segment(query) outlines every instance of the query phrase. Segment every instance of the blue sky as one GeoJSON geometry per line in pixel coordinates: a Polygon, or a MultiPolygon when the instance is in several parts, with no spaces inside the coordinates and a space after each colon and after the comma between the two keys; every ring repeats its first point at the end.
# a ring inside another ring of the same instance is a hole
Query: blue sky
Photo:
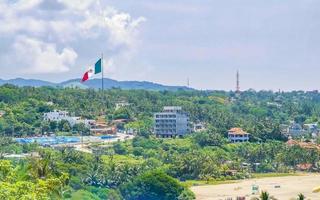
{"type": "Polygon", "coordinates": [[[119,80],[146,80],[171,85],[185,85],[189,76],[191,86],[200,89],[215,89],[234,90],[236,70],[240,71],[242,89],[252,88],[257,89],[289,90],[300,89],[307,90],[320,89],[319,69],[320,53],[320,1],[314,0],[264,0],[164,0],[160,1],[140,0],[18,0],[12,1],[6,0],[0,2],[0,68],[5,72],[1,78],[12,78],[17,77],[36,78],[58,82],[71,78],[79,77],[99,56],[103,51],[105,59],[105,73],[107,77],[119,80]]]}

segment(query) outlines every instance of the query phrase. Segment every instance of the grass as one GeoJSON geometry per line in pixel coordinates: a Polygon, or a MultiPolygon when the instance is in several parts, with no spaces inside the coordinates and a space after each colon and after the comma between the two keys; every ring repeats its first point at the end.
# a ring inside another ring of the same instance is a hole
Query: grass
{"type": "MultiPolygon", "coordinates": [[[[181,182],[181,184],[187,187],[197,186],[210,185],[215,185],[230,184],[235,183],[238,181],[243,180],[241,179],[237,180],[211,180],[207,181],[201,180],[190,180],[183,182],[181,182]]],[[[304,174],[296,173],[253,173],[252,176],[252,178],[259,178],[257,179],[264,178],[280,177],[295,176],[301,176],[304,174]]]]}
{"type": "Polygon", "coordinates": [[[181,184],[187,187],[198,186],[209,185],[213,185],[230,184],[235,183],[238,181],[236,180],[226,180],[222,181],[214,180],[207,181],[199,180],[187,180],[189,181],[181,182],[181,184]]]}
{"type": "Polygon", "coordinates": [[[297,173],[253,173],[252,176],[252,178],[264,178],[279,177],[295,176],[300,176],[303,174],[297,173]]]}

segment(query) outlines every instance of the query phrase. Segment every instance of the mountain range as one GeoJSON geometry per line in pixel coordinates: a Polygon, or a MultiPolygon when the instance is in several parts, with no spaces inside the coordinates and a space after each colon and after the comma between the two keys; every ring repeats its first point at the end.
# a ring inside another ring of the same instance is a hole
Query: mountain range
{"type": "MultiPolygon", "coordinates": [[[[80,79],[73,79],[69,80],[59,83],[55,83],[47,81],[40,80],[34,79],[29,79],[18,78],[6,80],[0,79],[0,85],[9,84],[15,85],[21,87],[29,86],[32,87],[40,87],[44,86],[53,87],[76,87],[84,89],[92,88],[93,89],[100,89],[102,84],[101,83],[101,79],[95,79],[89,80],[83,83],[80,82],[80,79]]],[[[143,81],[119,81],[107,78],[104,78],[104,88],[107,89],[115,88],[119,88],[127,90],[135,89],[152,90],[161,91],[168,90],[166,91],[188,90],[192,90],[194,89],[184,86],[169,86],[151,82],[143,81]]]]}

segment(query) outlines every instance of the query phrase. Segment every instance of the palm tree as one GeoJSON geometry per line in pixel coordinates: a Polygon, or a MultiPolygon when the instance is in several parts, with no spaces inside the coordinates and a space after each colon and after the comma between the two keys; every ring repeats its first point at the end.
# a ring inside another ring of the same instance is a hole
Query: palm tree
{"type": "Polygon", "coordinates": [[[52,164],[51,163],[50,158],[31,158],[29,164],[28,169],[29,167],[30,173],[30,174],[32,177],[37,179],[38,178],[43,179],[47,178],[48,175],[52,172],[51,168],[52,164]]]}
{"type": "Polygon", "coordinates": [[[264,191],[262,191],[260,197],[261,200],[270,200],[270,196],[268,192],[264,191]]]}
{"type": "Polygon", "coordinates": [[[105,169],[104,169],[101,158],[99,156],[95,156],[92,163],[90,163],[90,166],[83,180],[83,182],[89,185],[98,187],[103,186],[106,182],[106,178],[103,173],[105,169]]]}
{"type": "Polygon", "coordinates": [[[298,196],[298,200],[304,200],[306,198],[301,192],[298,196]]]}

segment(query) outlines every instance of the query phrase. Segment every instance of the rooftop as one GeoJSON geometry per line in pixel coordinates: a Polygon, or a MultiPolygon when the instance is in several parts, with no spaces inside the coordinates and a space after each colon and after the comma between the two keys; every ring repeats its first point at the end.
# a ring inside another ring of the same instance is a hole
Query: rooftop
{"type": "Polygon", "coordinates": [[[231,134],[250,134],[246,132],[241,128],[235,127],[236,128],[231,128],[228,132],[231,134]]]}
{"type": "Polygon", "coordinates": [[[286,142],[288,143],[285,143],[289,146],[294,146],[296,145],[302,147],[300,148],[311,149],[315,149],[320,150],[320,145],[315,144],[310,142],[301,142],[296,140],[292,140],[292,139],[286,142]]]}
{"type": "Polygon", "coordinates": [[[308,170],[312,169],[313,165],[309,163],[301,163],[303,164],[299,164],[295,166],[300,170],[308,170]]]}
{"type": "Polygon", "coordinates": [[[163,109],[164,111],[169,110],[182,110],[182,107],[178,106],[165,106],[163,109]]]}

